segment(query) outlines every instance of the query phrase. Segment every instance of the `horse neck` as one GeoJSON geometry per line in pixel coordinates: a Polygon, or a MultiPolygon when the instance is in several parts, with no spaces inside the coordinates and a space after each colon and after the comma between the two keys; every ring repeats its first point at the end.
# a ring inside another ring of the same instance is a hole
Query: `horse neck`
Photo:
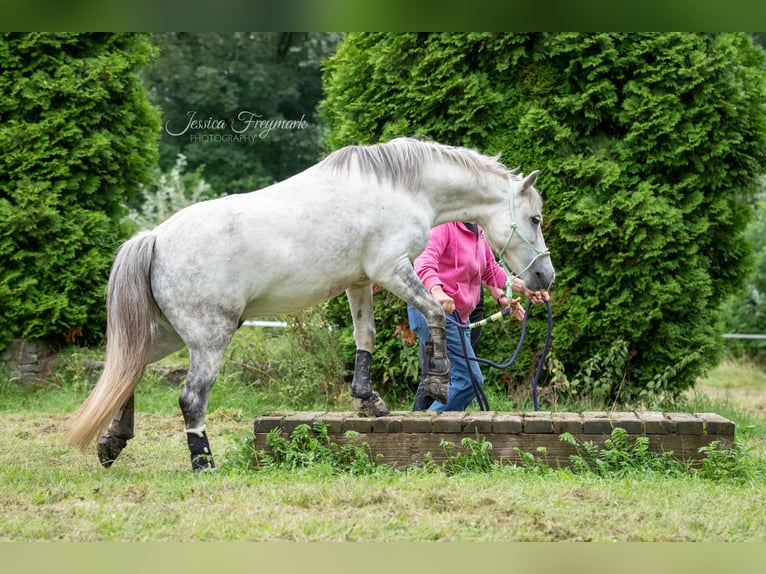
{"type": "Polygon", "coordinates": [[[424,177],[421,183],[421,190],[429,199],[434,214],[433,225],[454,221],[466,221],[475,222],[483,227],[499,209],[508,210],[507,176],[495,173],[474,174],[454,166],[445,167],[433,170],[429,177],[424,177]]]}

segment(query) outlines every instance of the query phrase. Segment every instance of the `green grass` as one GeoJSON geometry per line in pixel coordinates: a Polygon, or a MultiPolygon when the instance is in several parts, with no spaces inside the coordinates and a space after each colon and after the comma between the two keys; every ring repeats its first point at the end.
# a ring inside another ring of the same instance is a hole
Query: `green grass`
{"type": "MultiPolygon", "coordinates": [[[[354,406],[343,387],[333,382],[334,374],[317,375],[322,362],[314,357],[290,368],[291,384],[280,385],[285,366],[256,370],[248,353],[269,342],[248,343],[244,350],[234,348],[232,361],[212,392],[207,428],[219,469],[213,473],[192,474],[177,399],[179,387],[149,372],[137,392],[136,436],[110,470],[101,469],[94,452],[81,453],[61,444],[60,432],[66,417],[84,398],[96,377],[81,368],[83,358],[100,358],[97,351],[76,351],[65,355],[45,387],[27,389],[0,377],[0,540],[139,541],[281,541],[587,541],[766,541],[766,426],[756,398],[766,395],[763,375],[749,365],[723,364],[675,406],[687,411],[715,411],[736,421],[740,450],[717,461],[716,473],[671,472],[661,465],[622,465],[624,472],[595,473],[493,465],[481,458],[481,447],[474,458],[456,460],[452,468],[413,468],[395,472],[381,468],[353,474],[327,462],[290,468],[273,464],[255,473],[247,467],[249,438],[254,417],[272,410],[350,410],[354,406]],[[293,388],[311,378],[319,381],[310,392],[295,393],[293,388]],[[736,478],[724,471],[746,467],[752,472],[736,478]]],[[[490,403],[499,410],[520,410],[520,406],[493,391],[490,403]]],[[[168,359],[168,364],[188,360],[182,353],[168,359]]],[[[558,405],[558,410],[577,409],[583,405],[558,405]]]]}

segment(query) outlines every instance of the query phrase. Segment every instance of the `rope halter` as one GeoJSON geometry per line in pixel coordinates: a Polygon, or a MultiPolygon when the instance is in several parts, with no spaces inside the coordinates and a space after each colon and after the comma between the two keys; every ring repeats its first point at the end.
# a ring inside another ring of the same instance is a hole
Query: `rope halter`
{"type": "Polygon", "coordinates": [[[548,249],[541,250],[524,236],[518,229],[518,225],[515,218],[515,211],[514,206],[515,192],[513,178],[513,173],[508,177],[509,187],[509,205],[510,219],[511,223],[509,236],[499,254],[501,267],[505,270],[509,277],[506,287],[506,294],[510,299],[512,296],[512,284],[514,279],[521,276],[541,257],[551,255],[548,249]],[[503,254],[510,244],[514,236],[516,234],[529,246],[533,249],[535,255],[521,272],[516,274],[508,268],[503,258],[503,254]]]}

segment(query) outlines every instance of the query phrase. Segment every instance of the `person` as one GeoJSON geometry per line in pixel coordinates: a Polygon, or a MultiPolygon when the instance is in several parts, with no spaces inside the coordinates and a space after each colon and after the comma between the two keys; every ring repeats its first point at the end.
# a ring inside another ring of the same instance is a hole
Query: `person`
{"type": "MultiPolygon", "coordinates": [[[[509,308],[516,319],[523,320],[525,312],[518,298],[509,300],[504,291],[508,278],[505,272],[497,262],[478,225],[466,222],[450,222],[434,227],[431,231],[426,248],[414,261],[414,267],[417,275],[429,291],[449,315],[457,311],[462,323],[469,321],[476,308],[483,303],[482,285],[486,286],[489,293],[504,308],[509,308]]],[[[483,385],[483,376],[477,362],[465,359],[464,347],[470,357],[476,357],[476,352],[471,340],[471,329],[462,329],[448,320],[446,326],[447,354],[450,361],[450,380],[446,404],[438,401],[429,395],[421,379],[416,392],[412,410],[455,411],[465,410],[474,398],[471,373],[479,385],[483,385]]],[[[430,339],[428,326],[423,315],[412,306],[408,306],[408,317],[410,328],[418,336],[421,372],[425,363],[425,344],[430,339]]],[[[512,290],[523,294],[534,303],[542,303],[549,299],[546,291],[532,291],[525,288],[522,280],[516,277],[512,283],[512,290]]]]}

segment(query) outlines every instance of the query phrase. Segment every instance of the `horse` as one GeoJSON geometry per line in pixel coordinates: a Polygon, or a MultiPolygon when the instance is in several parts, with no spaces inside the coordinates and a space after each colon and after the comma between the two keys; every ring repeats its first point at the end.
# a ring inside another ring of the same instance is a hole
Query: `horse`
{"type": "Polygon", "coordinates": [[[106,365],[92,391],[69,420],[64,442],[84,450],[98,435],[97,452],[101,465],[108,469],[133,436],[134,391],[147,365],[186,346],[190,353],[190,366],[179,398],[193,470],[215,469],[205,422],[208,398],[233,335],[246,319],[295,312],[336,296],[346,291],[352,316],[356,352],[351,394],[363,416],[385,416],[390,412],[380,395],[371,388],[370,369],[376,334],[373,313],[373,284],[380,285],[423,313],[432,334],[426,364],[426,382],[446,392],[449,378],[444,311],[416,276],[411,262],[425,247],[432,227],[448,221],[468,221],[480,224],[490,245],[509,269],[517,270],[530,290],[548,289],[556,276],[542,233],[542,199],[534,185],[540,171],[524,175],[475,150],[410,138],[397,138],[383,144],[348,146],[333,152],[301,173],[259,190],[203,201],[182,209],[150,231],[141,231],[122,244],[114,260],[107,285],[106,365]]]}

